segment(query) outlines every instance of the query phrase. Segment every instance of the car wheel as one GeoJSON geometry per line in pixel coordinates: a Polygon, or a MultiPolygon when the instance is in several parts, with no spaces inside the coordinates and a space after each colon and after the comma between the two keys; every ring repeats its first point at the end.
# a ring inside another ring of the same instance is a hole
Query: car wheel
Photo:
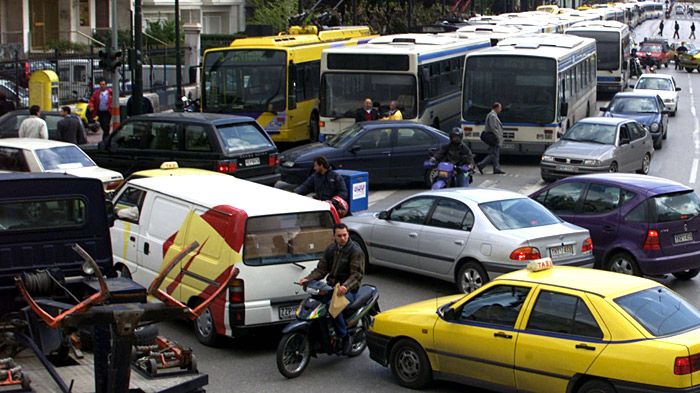
{"type": "Polygon", "coordinates": [[[694,69],[690,67],[685,67],[685,69],[688,73],[692,73],[694,69]]]}
{"type": "Polygon", "coordinates": [[[438,172],[436,168],[431,168],[433,169],[427,169],[424,176],[424,183],[426,187],[426,188],[431,189],[434,182],[437,177],[438,173],[438,172]]]}
{"type": "Polygon", "coordinates": [[[581,385],[581,386],[577,391],[577,393],[615,393],[616,391],[608,382],[600,380],[590,380],[581,385]]]}
{"type": "Polygon", "coordinates": [[[630,275],[640,276],[641,274],[638,266],[636,261],[629,253],[625,252],[618,252],[610,257],[607,262],[606,266],[607,270],[614,272],[630,275]]]}
{"type": "Polygon", "coordinates": [[[647,175],[649,172],[651,157],[649,153],[646,153],[643,158],[642,163],[641,169],[637,172],[641,174],[647,175]]]}
{"type": "Polygon", "coordinates": [[[684,271],[671,273],[676,277],[676,279],[685,281],[690,280],[697,276],[700,272],[700,269],[690,269],[684,271]]]}
{"type": "Polygon", "coordinates": [[[487,273],[483,267],[477,262],[471,261],[463,264],[458,271],[456,278],[457,289],[462,293],[469,293],[481,287],[490,281],[487,273]]]}
{"type": "Polygon", "coordinates": [[[216,332],[216,325],[211,310],[208,306],[204,311],[194,322],[195,335],[198,341],[203,344],[209,346],[215,346],[219,340],[219,336],[216,332]]]}
{"type": "Polygon", "coordinates": [[[611,173],[615,173],[618,172],[619,168],[617,162],[612,162],[609,168],[609,172],[611,173]]]}
{"type": "Polygon", "coordinates": [[[397,378],[400,385],[412,389],[421,389],[428,385],[432,379],[432,371],[430,363],[424,350],[416,342],[406,339],[402,339],[393,346],[390,356],[390,364],[393,375],[397,378]]]}
{"type": "Polygon", "coordinates": [[[663,137],[663,135],[662,135],[653,143],[653,147],[657,150],[658,150],[662,149],[663,145],[662,147],[663,141],[662,143],[663,137]]]}
{"type": "Polygon", "coordinates": [[[350,239],[359,245],[363,253],[364,259],[364,272],[367,273],[371,270],[371,266],[369,260],[367,249],[365,244],[361,237],[355,233],[350,234],[350,239]]]}

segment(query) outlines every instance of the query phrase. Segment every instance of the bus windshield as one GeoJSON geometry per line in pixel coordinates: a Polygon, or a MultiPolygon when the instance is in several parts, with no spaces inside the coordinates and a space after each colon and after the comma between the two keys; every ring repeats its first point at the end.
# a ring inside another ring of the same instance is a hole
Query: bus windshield
{"type": "Polygon", "coordinates": [[[503,110],[499,116],[501,122],[552,123],[555,117],[556,77],[557,73],[556,62],[552,59],[520,56],[475,56],[468,58],[465,74],[463,112],[463,117],[465,121],[483,122],[491,107],[494,102],[502,102],[503,110]]]}
{"type": "Polygon", "coordinates": [[[203,111],[225,113],[247,111],[266,111],[277,112],[285,110],[286,76],[286,55],[284,51],[274,50],[243,49],[235,50],[217,51],[206,55],[204,62],[204,88],[203,111]]]}
{"type": "Polygon", "coordinates": [[[404,119],[416,118],[416,76],[403,74],[343,73],[326,73],[322,76],[321,87],[321,116],[354,118],[356,113],[361,106],[365,98],[371,98],[375,104],[380,103],[380,116],[388,111],[390,101],[396,100],[404,119]]]}
{"type": "Polygon", "coordinates": [[[614,32],[590,31],[575,31],[570,34],[577,35],[575,36],[592,38],[596,40],[597,60],[597,70],[618,70],[620,67],[620,55],[621,51],[620,46],[621,44],[619,34],[614,32]]]}

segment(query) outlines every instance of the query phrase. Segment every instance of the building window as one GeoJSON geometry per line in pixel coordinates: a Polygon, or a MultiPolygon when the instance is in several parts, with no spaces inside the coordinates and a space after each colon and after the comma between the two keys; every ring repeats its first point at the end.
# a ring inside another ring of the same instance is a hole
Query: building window
{"type": "Polygon", "coordinates": [[[79,10],[80,26],[83,27],[89,27],[90,25],[90,15],[89,0],[80,0],[79,6],[79,10]]]}

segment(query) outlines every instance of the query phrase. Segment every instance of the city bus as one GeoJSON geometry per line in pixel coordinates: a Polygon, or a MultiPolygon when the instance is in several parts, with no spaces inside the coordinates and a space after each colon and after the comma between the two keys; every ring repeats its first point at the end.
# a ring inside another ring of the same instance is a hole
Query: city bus
{"type": "Polygon", "coordinates": [[[559,139],[559,132],[564,132],[577,121],[596,112],[596,52],[595,39],[557,34],[530,34],[507,39],[500,42],[496,47],[468,54],[464,71],[462,121],[466,142],[474,152],[486,152],[487,146],[479,139],[484,127],[484,121],[494,102],[501,102],[503,110],[499,116],[504,128],[504,142],[501,148],[501,154],[520,155],[539,155],[550,145],[559,139]]]}
{"type": "Polygon", "coordinates": [[[597,92],[618,92],[624,90],[629,80],[629,62],[631,47],[630,31],[627,25],[614,21],[597,21],[593,22],[580,22],[565,31],[565,34],[596,39],[597,56],[598,60],[597,67],[597,92]]]}
{"type": "Polygon", "coordinates": [[[460,38],[487,37],[490,40],[491,46],[496,46],[501,40],[523,34],[528,33],[536,32],[535,27],[529,30],[525,29],[525,30],[515,26],[491,25],[470,25],[459,28],[456,32],[460,38]]]}
{"type": "Polygon", "coordinates": [[[379,37],[362,46],[328,49],[323,52],[321,66],[321,100],[320,107],[322,135],[334,135],[354,124],[356,115],[365,98],[372,99],[382,115],[387,111],[390,101],[396,101],[404,120],[411,120],[446,130],[459,124],[462,71],[466,54],[490,47],[489,37],[460,38],[454,33],[439,34],[402,34],[379,37]]]}
{"type": "Polygon", "coordinates": [[[258,122],[271,136],[275,142],[293,142],[319,139],[319,89],[321,52],[326,48],[362,45],[374,37],[368,27],[339,27],[318,31],[315,26],[301,28],[294,25],[288,33],[275,36],[235,39],[230,46],[206,50],[204,54],[202,80],[202,112],[225,113],[250,116],[256,118],[258,122]]]}

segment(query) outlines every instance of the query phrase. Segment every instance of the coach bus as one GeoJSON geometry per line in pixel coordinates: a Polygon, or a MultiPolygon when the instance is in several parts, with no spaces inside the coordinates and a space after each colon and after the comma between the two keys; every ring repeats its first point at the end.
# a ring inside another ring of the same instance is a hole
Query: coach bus
{"type": "Polygon", "coordinates": [[[396,101],[404,120],[411,120],[446,130],[459,124],[462,71],[466,54],[490,47],[490,40],[486,37],[461,38],[453,33],[439,34],[402,34],[379,37],[362,46],[326,49],[323,53],[321,67],[321,100],[320,107],[322,135],[333,135],[354,124],[356,115],[365,98],[370,98],[378,105],[380,114],[386,112],[391,101],[396,101]]]}
{"type": "Polygon", "coordinates": [[[494,102],[501,102],[503,110],[499,116],[504,128],[504,142],[501,148],[501,154],[524,155],[539,155],[551,144],[558,140],[560,132],[564,132],[577,121],[596,112],[596,51],[595,40],[588,38],[555,34],[530,34],[503,40],[495,47],[467,55],[464,71],[462,121],[466,141],[475,152],[486,152],[487,146],[479,139],[484,127],[484,121],[494,102]]]}
{"type": "Polygon", "coordinates": [[[244,38],[234,40],[229,47],[210,49],[204,52],[202,86],[202,112],[227,113],[255,117],[276,142],[292,142],[318,139],[319,131],[319,89],[321,52],[325,49],[333,47],[354,46],[368,42],[373,36],[368,27],[346,27],[330,28],[319,32],[314,26],[303,28],[293,26],[288,33],[275,36],[244,38]]]}
{"type": "Polygon", "coordinates": [[[597,57],[597,92],[616,92],[623,91],[629,81],[629,62],[631,47],[630,31],[627,25],[614,21],[598,21],[594,22],[584,22],[578,23],[566,30],[565,34],[596,39],[597,57]]]}

